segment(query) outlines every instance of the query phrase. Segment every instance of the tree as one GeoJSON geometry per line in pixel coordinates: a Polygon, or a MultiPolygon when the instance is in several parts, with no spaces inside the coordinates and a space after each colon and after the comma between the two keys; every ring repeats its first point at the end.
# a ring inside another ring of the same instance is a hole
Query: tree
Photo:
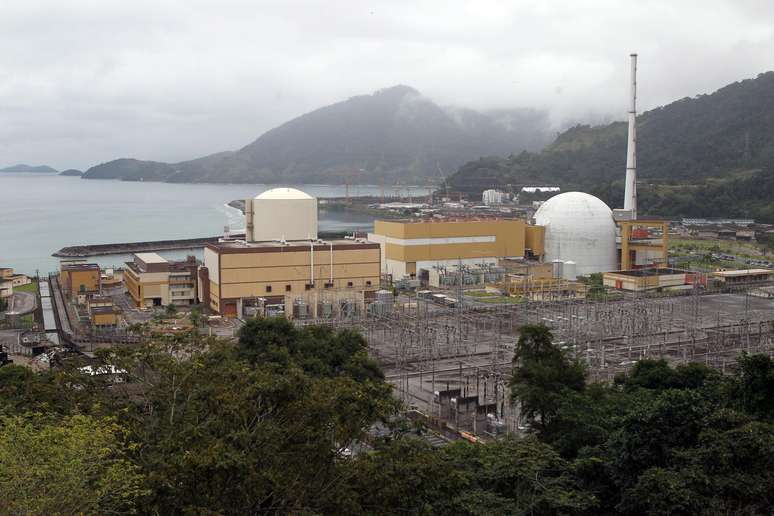
{"type": "Polygon", "coordinates": [[[745,353],[739,359],[739,371],[736,377],[735,396],[738,404],[745,411],[760,418],[774,419],[774,360],[770,357],[762,354],[750,355],[745,353]]]}
{"type": "Polygon", "coordinates": [[[178,311],[176,307],[173,303],[169,303],[166,307],[165,313],[168,318],[172,318],[176,316],[178,313],[178,311]]]}
{"type": "Polygon", "coordinates": [[[125,409],[117,409],[123,421],[144,448],[136,458],[148,476],[153,494],[148,501],[149,510],[162,514],[180,512],[238,514],[267,513],[340,512],[334,509],[353,496],[344,473],[344,450],[363,438],[370,425],[391,415],[397,406],[387,385],[380,376],[360,376],[349,367],[360,357],[362,341],[328,331],[296,330],[279,319],[246,326],[238,344],[208,338],[200,344],[183,341],[158,341],[117,351],[113,363],[133,372],[135,384],[124,393],[121,385],[111,391],[125,409]],[[337,347],[338,353],[326,352],[337,347]]]}
{"type": "Polygon", "coordinates": [[[136,513],[141,499],[148,493],[143,484],[143,477],[138,467],[127,459],[128,446],[124,440],[124,431],[111,419],[98,419],[86,416],[73,416],[58,420],[39,415],[0,417],[0,511],[4,514],[45,514],[58,515],[81,514],[121,514],[136,513]]]}
{"type": "Polygon", "coordinates": [[[535,428],[542,431],[546,430],[557,412],[563,397],[572,391],[582,391],[585,386],[585,369],[581,363],[568,357],[564,352],[552,343],[553,336],[548,328],[542,325],[527,325],[520,328],[520,336],[513,359],[513,374],[511,382],[512,399],[520,403],[521,412],[535,428]]]}
{"type": "Polygon", "coordinates": [[[189,318],[194,329],[198,329],[200,325],[204,322],[204,317],[200,308],[199,307],[195,307],[191,309],[189,314],[189,318]]]}
{"type": "Polygon", "coordinates": [[[577,487],[569,463],[563,460],[547,445],[532,437],[521,439],[505,438],[482,446],[463,442],[456,442],[438,450],[410,436],[377,444],[375,452],[358,457],[353,463],[355,489],[360,495],[360,512],[367,514],[459,514],[472,515],[505,514],[528,515],[576,514],[593,505],[593,496],[577,487]]]}

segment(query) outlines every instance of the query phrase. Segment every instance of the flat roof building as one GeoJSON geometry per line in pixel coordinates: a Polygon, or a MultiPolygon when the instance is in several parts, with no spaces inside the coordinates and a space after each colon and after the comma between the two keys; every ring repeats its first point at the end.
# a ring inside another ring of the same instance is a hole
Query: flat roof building
{"type": "Polygon", "coordinates": [[[732,270],[718,271],[711,273],[714,280],[727,284],[732,284],[755,283],[770,281],[774,280],[774,270],[768,269],[742,269],[738,270],[732,270]]]}
{"type": "Polygon", "coordinates": [[[214,312],[227,316],[249,316],[246,306],[273,306],[276,313],[284,313],[289,317],[319,317],[345,303],[353,303],[361,311],[379,288],[380,270],[380,253],[378,244],[362,240],[338,239],[325,241],[319,240],[275,241],[259,242],[227,241],[207,244],[204,249],[204,265],[198,274],[202,299],[214,312]]]}
{"type": "Polygon", "coordinates": [[[381,249],[382,273],[391,275],[395,281],[406,277],[415,277],[422,268],[428,271],[435,267],[454,267],[460,264],[472,266],[483,265],[496,265],[500,258],[521,258],[527,256],[539,257],[543,255],[544,227],[533,226],[520,219],[493,219],[430,219],[393,221],[375,220],[373,232],[368,235],[369,241],[380,243],[381,249]]]}
{"type": "Polygon", "coordinates": [[[603,286],[628,291],[642,291],[664,289],[678,289],[687,285],[691,285],[700,278],[698,275],[684,270],[665,267],[652,267],[603,273],[603,286]]]}
{"type": "Polygon", "coordinates": [[[196,279],[198,263],[192,255],[182,261],[169,261],[155,253],[135,253],[132,262],[127,262],[123,275],[123,282],[135,305],[139,307],[164,306],[171,304],[180,305],[191,305],[197,302],[198,296],[196,279]]]}
{"type": "Polygon", "coordinates": [[[13,268],[0,268],[0,298],[8,298],[12,296],[13,292],[13,286],[14,286],[12,278],[13,272],[13,268]]]}
{"type": "Polygon", "coordinates": [[[92,294],[99,293],[101,289],[101,270],[99,265],[95,263],[79,263],[75,264],[62,264],[60,269],[59,280],[60,286],[62,290],[68,297],[81,296],[92,294]]]}

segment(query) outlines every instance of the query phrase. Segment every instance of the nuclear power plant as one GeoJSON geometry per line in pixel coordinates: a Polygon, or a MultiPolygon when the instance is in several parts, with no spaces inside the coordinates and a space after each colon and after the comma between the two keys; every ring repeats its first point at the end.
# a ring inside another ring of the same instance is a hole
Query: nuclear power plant
{"type": "MultiPolygon", "coordinates": [[[[441,288],[498,285],[502,292],[536,298],[577,298],[583,296],[583,286],[576,283],[577,277],[633,270],[641,277],[649,267],[660,271],[658,276],[686,275],[667,269],[668,221],[637,219],[636,176],[636,78],[637,56],[632,54],[624,208],[612,210],[601,200],[584,192],[563,192],[542,203],[531,220],[465,214],[459,217],[418,217],[395,220],[377,220],[367,238],[318,240],[318,200],[295,188],[273,188],[244,201],[245,239],[226,238],[206,245],[200,279],[202,301],[218,314],[238,317],[247,313],[279,313],[302,319],[336,313],[344,299],[350,305],[345,312],[367,312],[370,303],[378,302],[376,292],[381,286],[406,285],[441,288]]],[[[485,191],[485,205],[500,203],[505,195],[485,191]]],[[[446,296],[448,305],[461,301],[453,296],[446,296]]],[[[674,286],[675,278],[669,278],[669,286],[674,286]]]]}

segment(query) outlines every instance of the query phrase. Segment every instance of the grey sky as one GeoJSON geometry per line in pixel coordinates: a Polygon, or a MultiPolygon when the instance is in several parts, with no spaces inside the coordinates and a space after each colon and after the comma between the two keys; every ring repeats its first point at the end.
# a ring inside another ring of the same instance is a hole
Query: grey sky
{"type": "Polygon", "coordinates": [[[639,100],[642,108],[654,107],[682,97],[712,91],[728,83],[774,69],[774,4],[769,0],[659,0],[403,1],[325,0],[319,1],[149,0],[0,0],[0,166],[21,162],[83,168],[119,157],[177,161],[244,146],[269,128],[316,107],[399,83],[411,85],[439,103],[478,108],[532,107],[550,110],[554,123],[625,118],[629,51],[640,53],[639,100]]]}

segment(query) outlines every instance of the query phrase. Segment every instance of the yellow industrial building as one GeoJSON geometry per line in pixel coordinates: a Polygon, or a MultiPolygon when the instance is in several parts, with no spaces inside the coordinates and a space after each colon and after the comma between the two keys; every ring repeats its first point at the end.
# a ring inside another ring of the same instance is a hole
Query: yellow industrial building
{"type": "Polygon", "coordinates": [[[396,280],[406,277],[416,277],[418,271],[441,267],[452,267],[460,265],[497,265],[499,259],[508,258],[542,257],[544,250],[544,227],[527,224],[525,220],[513,219],[424,219],[392,221],[375,220],[373,232],[368,234],[368,240],[380,244],[381,252],[382,273],[390,275],[396,280]]]}
{"type": "Polygon", "coordinates": [[[123,282],[135,305],[139,307],[164,306],[171,304],[180,305],[190,305],[196,303],[198,297],[197,288],[197,263],[195,258],[191,257],[183,261],[169,261],[155,253],[138,253],[133,256],[133,262],[127,262],[123,274],[123,282]]]}
{"type": "Polygon", "coordinates": [[[244,240],[225,239],[205,245],[203,265],[199,270],[198,281],[201,300],[215,313],[231,317],[242,317],[254,315],[285,315],[291,318],[326,317],[365,310],[379,288],[380,276],[380,252],[378,244],[359,239],[344,239],[322,240],[317,238],[317,199],[293,188],[273,188],[245,201],[246,231],[244,240]]]}
{"type": "Polygon", "coordinates": [[[113,327],[117,325],[118,319],[118,312],[111,298],[107,296],[95,295],[89,298],[86,304],[87,310],[91,324],[96,327],[113,327]]]}
{"type": "Polygon", "coordinates": [[[276,313],[284,313],[290,317],[320,317],[343,302],[354,302],[361,311],[379,288],[380,270],[380,245],[362,240],[341,239],[328,241],[269,241],[261,242],[227,241],[207,244],[204,250],[204,265],[199,271],[202,299],[214,312],[228,316],[245,316],[249,308],[275,307],[276,313]]]}
{"type": "MultiPolygon", "coordinates": [[[[99,265],[94,263],[82,263],[78,264],[63,264],[60,269],[59,282],[62,290],[68,297],[89,295],[97,293],[101,290],[101,270],[99,265]]],[[[80,301],[84,302],[85,298],[80,301]]]]}

